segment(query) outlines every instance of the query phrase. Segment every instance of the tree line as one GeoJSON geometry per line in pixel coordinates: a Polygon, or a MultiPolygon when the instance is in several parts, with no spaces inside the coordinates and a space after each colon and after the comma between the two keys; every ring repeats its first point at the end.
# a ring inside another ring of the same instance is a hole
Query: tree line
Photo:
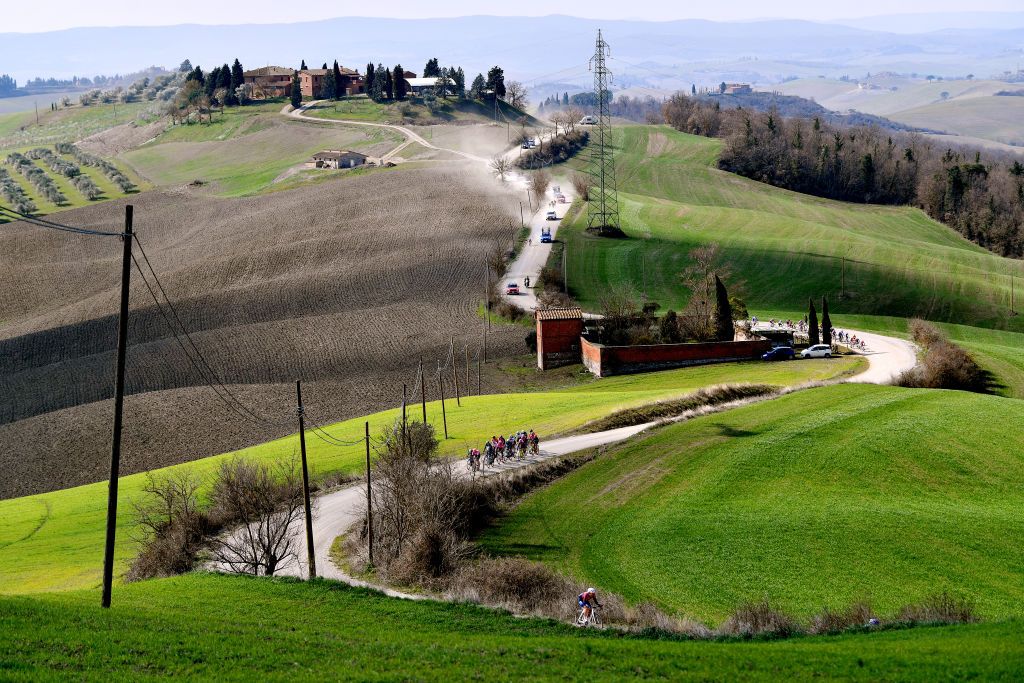
{"type": "Polygon", "coordinates": [[[725,139],[718,167],[756,180],[803,193],[850,202],[916,206],[978,244],[1006,257],[1024,257],[1024,164],[1010,156],[972,148],[942,146],[917,133],[886,131],[871,126],[849,126],[814,118],[786,118],[773,111],[765,112],[725,108],[677,93],[661,107],[665,122],[682,132],[725,139]]]}

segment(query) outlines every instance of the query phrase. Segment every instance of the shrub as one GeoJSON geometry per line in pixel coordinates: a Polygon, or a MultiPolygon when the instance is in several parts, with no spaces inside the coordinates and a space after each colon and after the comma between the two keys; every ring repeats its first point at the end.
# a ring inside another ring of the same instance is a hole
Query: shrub
{"type": "Polygon", "coordinates": [[[914,388],[954,389],[981,393],[988,393],[990,389],[989,376],[964,349],[949,341],[937,327],[924,321],[915,319],[910,322],[911,338],[925,349],[924,357],[919,365],[901,374],[894,382],[899,386],[914,388]]]}
{"type": "Polygon", "coordinates": [[[589,192],[594,183],[593,179],[589,176],[581,173],[575,173],[572,177],[572,183],[574,190],[578,197],[585,201],[590,201],[589,192]]]}
{"type": "Polygon", "coordinates": [[[139,533],[136,539],[143,546],[140,554],[132,561],[126,579],[131,581],[182,574],[193,569],[205,535],[211,528],[210,520],[199,508],[197,492],[201,482],[186,471],[182,470],[158,477],[147,473],[147,481],[143,489],[145,496],[133,502],[139,533]]]}
{"type": "Polygon", "coordinates": [[[702,407],[708,407],[745,399],[769,395],[777,392],[777,388],[769,385],[759,384],[738,384],[736,385],[721,385],[703,388],[677,399],[657,402],[632,408],[623,409],[585,425],[585,431],[594,432],[643,424],[662,419],[672,418],[702,407]]]}
{"type": "Polygon", "coordinates": [[[899,620],[913,624],[958,624],[973,623],[978,621],[975,604],[967,598],[955,596],[946,591],[941,593],[929,596],[919,603],[906,605],[900,609],[898,616],[899,620]]]}
{"type": "Polygon", "coordinates": [[[720,634],[748,638],[761,636],[768,637],[787,637],[800,632],[799,624],[792,616],[775,607],[766,598],[759,601],[747,602],[739,606],[718,630],[720,634]]]}
{"type": "Polygon", "coordinates": [[[819,634],[836,633],[855,628],[868,626],[875,614],[867,601],[857,601],[843,611],[836,611],[826,608],[812,618],[807,631],[812,634],[819,634]]]}

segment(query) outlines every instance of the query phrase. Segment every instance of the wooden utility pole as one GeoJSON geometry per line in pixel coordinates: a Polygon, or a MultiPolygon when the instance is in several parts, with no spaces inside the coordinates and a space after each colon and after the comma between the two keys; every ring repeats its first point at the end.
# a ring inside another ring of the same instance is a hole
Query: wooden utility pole
{"type": "Polygon", "coordinates": [[[521,218],[521,225],[524,229],[525,228],[525,224],[524,211],[523,206],[521,201],[518,203],[520,204],[521,218]]]}
{"type": "Polygon", "coordinates": [[[419,368],[419,378],[421,389],[422,421],[425,426],[427,422],[424,373],[423,368],[422,359],[420,359],[419,368]]]}
{"type": "Polygon", "coordinates": [[[108,487],[108,504],[101,601],[102,607],[109,608],[111,603],[112,584],[118,498],[119,468],[123,419],[124,381],[125,372],[129,307],[130,278],[132,258],[133,220],[133,206],[128,204],[125,208],[125,231],[123,237],[122,271],[115,381],[114,411],[112,433],[110,476],[108,487]]]}
{"type": "Polygon", "coordinates": [[[490,328],[490,293],[489,270],[489,266],[485,261],[485,317],[486,319],[483,338],[483,359],[486,363],[487,338],[490,328]]]}
{"type": "Polygon", "coordinates": [[[443,383],[443,374],[440,366],[438,362],[437,371],[437,375],[439,386],[443,422],[444,436],[445,440],[449,439],[448,435],[445,406],[445,399],[443,383]]]}
{"type": "Polygon", "coordinates": [[[404,382],[403,385],[402,414],[402,424],[403,436],[406,430],[407,420],[407,386],[404,382]]]}
{"type": "Polygon", "coordinates": [[[461,407],[461,400],[458,379],[457,365],[454,356],[454,338],[452,335],[450,345],[450,354],[452,365],[452,373],[455,392],[457,403],[457,407],[461,407]]]}
{"type": "Polygon", "coordinates": [[[297,402],[302,475],[307,553],[310,579],[316,578],[316,569],[312,527],[311,507],[306,449],[304,434],[304,412],[302,400],[300,380],[296,380],[297,402]]]}
{"type": "Polygon", "coordinates": [[[464,348],[465,353],[466,375],[466,388],[467,392],[471,392],[470,362],[468,350],[468,343],[464,348]]]}
{"type": "Polygon", "coordinates": [[[371,463],[370,462],[370,441],[369,422],[365,421],[365,428],[366,467],[367,523],[368,553],[369,566],[373,567],[373,536],[372,513],[371,463]]]}
{"type": "Polygon", "coordinates": [[[563,242],[562,247],[562,263],[563,281],[563,285],[564,293],[567,294],[567,243],[563,242]]]}
{"type": "Polygon", "coordinates": [[[477,359],[477,395],[482,395],[481,386],[481,361],[479,357],[477,359]]]}

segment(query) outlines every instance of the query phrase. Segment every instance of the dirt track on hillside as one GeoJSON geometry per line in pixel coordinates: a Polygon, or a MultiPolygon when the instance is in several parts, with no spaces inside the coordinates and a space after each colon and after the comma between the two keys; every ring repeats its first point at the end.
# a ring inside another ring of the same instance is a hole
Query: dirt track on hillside
{"type": "MultiPolygon", "coordinates": [[[[309,407],[319,421],[339,419],[395,404],[403,379],[410,378],[420,355],[430,364],[445,353],[452,334],[458,347],[480,345],[481,322],[476,314],[485,254],[514,236],[512,204],[483,181],[455,170],[413,169],[377,172],[302,189],[242,199],[216,199],[183,190],[150,192],[135,197],[135,230],[192,337],[221,378],[274,423],[249,424],[220,403],[170,335],[137,274],[133,273],[125,444],[126,473],[202,457],[294,432],[293,380],[300,377],[309,383],[309,407]]],[[[109,421],[120,244],[116,239],[74,236],[10,225],[0,237],[0,468],[0,498],[51,490],[103,479],[109,448],[109,421]]],[[[123,200],[57,214],[59,221],[115,229],[123,219],[123,200]]],[[[525,353],[522,328],[496,329],[488,343],[491,354],[525,353]]]]}

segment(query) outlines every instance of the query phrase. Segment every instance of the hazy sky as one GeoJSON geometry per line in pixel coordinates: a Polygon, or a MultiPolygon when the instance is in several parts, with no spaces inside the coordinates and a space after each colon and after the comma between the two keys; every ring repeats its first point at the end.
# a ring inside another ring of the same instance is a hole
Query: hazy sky
{"type": "Polygon", "coordinates": [[[388,16],[394,18],[448,17],[475,14],[536,16],[560,13],[593,18],[657,20],[699,18],[725,21],[766,18],[792,18],[814,20],[829,20],[897,13],[977,11],[1021,11],[1022,0],[862,0],[855,3],[835,3],[818,0],[781,0],[771,3],[760,0],[728,0],[724,2],[681,2],[677,0],[588,0],[582,3],[558,5],[546,0],[523,0],[498,7],[472,0],[390,0],[380,3],[322,0],[301,0],[295,3],[286,3],[279,0],[248,0],[244,3],[197,0],[177,0],[170,2],[144,2],[121,0],[38,0],[26,2],[4,0],[0,15],[0,32],[33,32],[85,26],[251,23],[272,23],[311,20],[343,16],[381,16],[385,7],[388,16]]]}

